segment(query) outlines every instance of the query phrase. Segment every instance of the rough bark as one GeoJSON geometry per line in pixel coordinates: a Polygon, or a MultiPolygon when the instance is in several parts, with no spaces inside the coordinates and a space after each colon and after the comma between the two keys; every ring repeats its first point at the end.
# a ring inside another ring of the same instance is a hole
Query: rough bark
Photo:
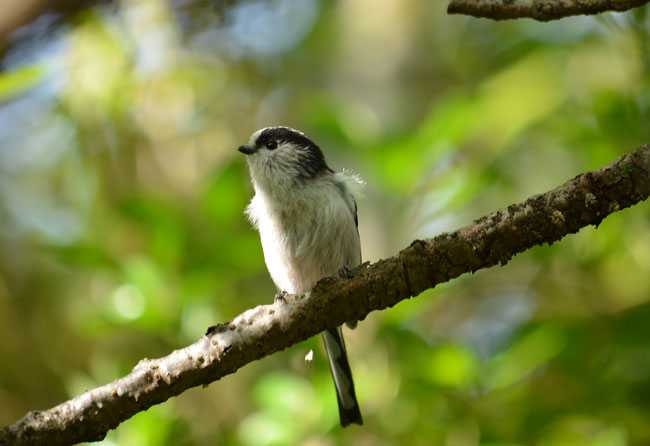
{"type": "Polygon", "coordinates": [[[142,361],[124,378],[90,391],[48,410],[31,412],[15,424],[0,430],[0,445],[58,445],[103,439],[108,431],[135,414],[195,386],[208,384],[236,370],[250,362],[291,346],[324,330],[351,320],[362,320],[372,311],[384,309],[462,274],[508,262],[514,255],[537,245],[554,242],[589,225],[597,225],[608,215],[646,199],[650,194],[650,145],[645,145],[600,170],[579,175],[558,188],[485,216],[464,228],[426,240],[417,240],[393,257],[356,268],[348,277],[327,278],[320,281],[310,295],[288,295],[272,304],[259,306],[243,313],[230,322],[220,325],[191,345],[158,359],[142,361]]]}
{"type": "Polygon", "coordinates": [[[610,11],[624,11],[647,4],[649,0],[451,0],[448,7],[448,14],[461,14],[498,20],[525,18],[530,18],[541,21],[548,21],[576,15],[590,15],[610,11]]]}

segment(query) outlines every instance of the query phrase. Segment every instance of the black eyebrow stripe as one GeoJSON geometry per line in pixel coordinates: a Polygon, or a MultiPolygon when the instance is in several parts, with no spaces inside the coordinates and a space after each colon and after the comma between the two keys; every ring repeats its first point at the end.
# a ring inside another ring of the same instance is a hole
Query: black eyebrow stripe
{"type": "Polygon", "coordinates": [[[281,143],[289,143],[294,145],[296,149],[301,151],[301,170],[297,177],[303,180],[313,178],[325,172],[335,173],[327,164],[320,147],[305,135],[292,129],[285,127],[272,127],[266,129],[260,134],[255,142],[256,146],[260,147],[265,145],[272,140],[281,143]]]}

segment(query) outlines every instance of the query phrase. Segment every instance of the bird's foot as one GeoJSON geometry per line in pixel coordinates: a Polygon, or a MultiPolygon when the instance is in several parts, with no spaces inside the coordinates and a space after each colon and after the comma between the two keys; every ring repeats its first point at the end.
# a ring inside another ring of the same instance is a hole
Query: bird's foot
{"type": "Polygon", "coordinates": [[[274,303],[285,303],[287,302],[286,297],[289,294],[285,291],[281,291],[277,293],[276,294],[274,298],[274,303]]]}
{"type": "Polygon", "coordinates": [[[352,277],[353,275],[352,269],[347,266],[342,266],[344,267],[340,268],[337,275],[342,278],[348,279],[352,277]]]}

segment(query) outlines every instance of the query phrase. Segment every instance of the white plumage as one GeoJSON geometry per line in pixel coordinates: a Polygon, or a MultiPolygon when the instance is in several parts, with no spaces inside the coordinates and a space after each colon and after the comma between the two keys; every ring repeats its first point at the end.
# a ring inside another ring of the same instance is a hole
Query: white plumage
{"type": "Polygon", "coordinates": [[[319,279],[335,274],[344,267],[354,267],[361,262],[360,240],[355,221],[355,202],[347,184],[354,181],[354,177],[341,173],[325,175],[302,186],[299,194],[282,191],[268,191],[255,183],[255,195],[247,209],[247,213],[251,221],[259,231],[267,267],[274,282],[279,289],[295,294],[305,292],[312,288],[319,279]]]}
{"type": "MultiPolygon", "coordinates": [[[[240,147],[240,151],[246,153],[255,194],[246,211],[250,220],[259,231],[266,265],[272,279],[279,290],[294,294],[306,293],[323,277],[334,275],[344,268],[351,268],[361,263],[360,241],[357,226],[357,210],[353,190],[360,189],[361,181],[357,176],[342,172],[334,172],[327,165],[319,148],[301,132],[284,127],[272,127],[259,130],[252,135],[248,145],[240,147]]],[[[363,424],[354,390],[354,386],[340,326],[324,331],[324,340],[336,388],[342,426],[352,423],[363,424]]]]}

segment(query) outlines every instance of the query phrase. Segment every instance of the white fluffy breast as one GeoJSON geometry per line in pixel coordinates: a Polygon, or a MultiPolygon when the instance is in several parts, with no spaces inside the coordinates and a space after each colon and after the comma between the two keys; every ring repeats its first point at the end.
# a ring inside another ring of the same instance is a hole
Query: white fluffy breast
{"type": "Polygon", "coordinates": [[[290,189],[283,189],[279,194],[264,190],[256,185],[256,193],[247,209],[247,214],[260,233],[266,266],[274,282],[279,289],[291,293],[302,293],[312,288],[319,279],[336,273],[345,266],[350,267],[358,265],[361,261],[360,243],[355,221],[355,210],[354,199],[345,181],[359,181],[355,178],[347,177],[343,174],[327,175],[290,189]]]}

